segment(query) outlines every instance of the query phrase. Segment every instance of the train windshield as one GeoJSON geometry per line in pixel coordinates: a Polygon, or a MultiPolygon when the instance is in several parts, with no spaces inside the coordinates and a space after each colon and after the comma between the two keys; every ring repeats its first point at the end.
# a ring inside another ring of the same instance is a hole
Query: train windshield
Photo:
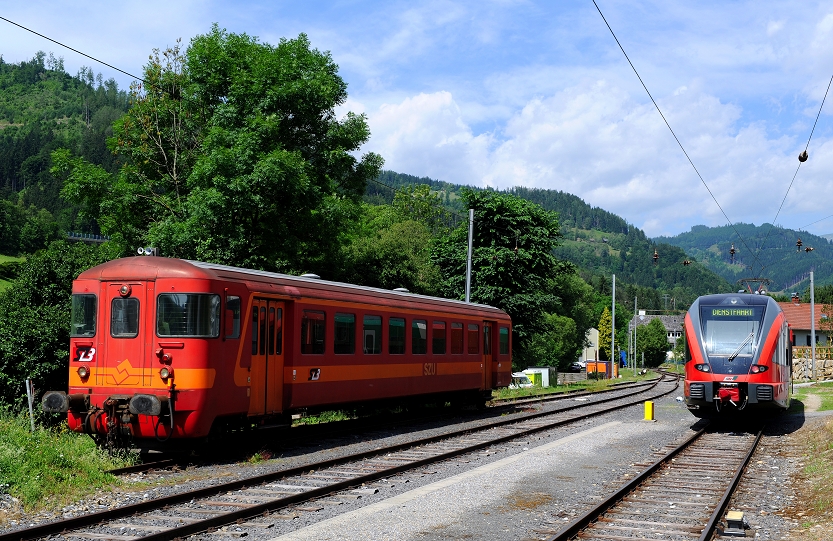
{"type": "Polygon", "coordinates": [[[91,337],[95,336],[96,330],[96,315],[97,299],[95,295],[89,294],[73,294],[71,306],[71,337],[91,337]]]}
{"type": "Polygon", "coordinates": [[[750,361],[756,344],[757,344],[764,312],[764,306],[748,306],[701,306],[701,322],[706,352],[710,358],[714,356],[723,357],[728,363],[740,358],[745,358],[750,361]]]}
{"type": "Polygon", "coordinates": [[[220,296],[211,294],[160,294],[157,299],[157,336],[162,337],[218,337],[220,324],[220,296]]]}

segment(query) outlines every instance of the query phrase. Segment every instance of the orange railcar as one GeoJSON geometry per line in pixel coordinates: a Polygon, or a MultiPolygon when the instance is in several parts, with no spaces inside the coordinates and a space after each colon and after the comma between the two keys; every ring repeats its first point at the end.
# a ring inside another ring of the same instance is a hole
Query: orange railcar
{"type": "Polygon", "coordinates": [[[42,404],[46,411],[67,412],[70,429],[88,433],[110,446],[122,446],[131,441],[141,447],[160,447],[159,442],[197,441],[220,429],[244,425],[298,411],[404,397],[485,400],[494,388],[508,386],[511,380],[511,320],[503,311],[489,306],[328,281],[183,260],[154,257],[131,257],[108,262],[83,272],[74,283],[68,390],[46,392],[42,404]]]}

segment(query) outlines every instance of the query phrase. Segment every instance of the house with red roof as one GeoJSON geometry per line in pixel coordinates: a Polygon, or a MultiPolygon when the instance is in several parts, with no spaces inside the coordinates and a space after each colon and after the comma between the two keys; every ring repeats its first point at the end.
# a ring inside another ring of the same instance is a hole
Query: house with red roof
{"type": "MultiPolygon", "coordinates": [[[[811,304],[802,302],[795,296],[791,302],[778,302],[784,313],[794,335],[794,345],[798,347],[807,347],[812,345],[811,338],[811,304]]],[[[826,346],[831,343],[830,336],[833,332],[833,306],[815,303],[815,333],[817,346],[826,346]]]]}

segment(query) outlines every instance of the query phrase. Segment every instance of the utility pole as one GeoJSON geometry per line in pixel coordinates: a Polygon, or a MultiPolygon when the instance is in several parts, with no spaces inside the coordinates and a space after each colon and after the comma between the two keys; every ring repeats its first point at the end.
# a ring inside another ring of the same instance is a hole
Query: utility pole
{"type": "Polygon", "coordinates": [[[466,272],[465,302],[470,303],[471,278],[472,258],[473,235],[474,215],[474,209],[469,209],[469,220],[468,243],[467,265],[466,272]]]}
{"type": "Polygon", "coordinates": [[[810,286],[811,308],[811,340],[812,372],[811,372],[813,380],[815,380],[817,375],[816,372],[816,343],[815,326],[816,322],[815,318],[814,295],[814,275],[813,271],[810,271],[810,286]]]}
{"type": "Polygon", "coordinates": [[[614,273],[612,276],[612,317],[611,346],[611,362],[609,378],[613,378],[613,372],[614,362],[618,362],[614,359],[615,353],[615,288],[616,284],[615,275],[614,273]]]}
{"type": "Polygon", "coordinates": [[[634,304],[633,334],[633,362],[634,376],[636,376],[636,356],[637,352],[636,345],[636,338],[637,334],[636,331],[638,323],[637,322],[637,314],[638,316],[637,303],[638,297],[635,297],[634,304]]]}

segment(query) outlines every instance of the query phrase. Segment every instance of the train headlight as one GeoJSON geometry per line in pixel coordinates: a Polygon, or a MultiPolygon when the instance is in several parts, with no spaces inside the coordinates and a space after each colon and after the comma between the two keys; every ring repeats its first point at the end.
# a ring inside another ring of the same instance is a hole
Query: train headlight
{"type": "Polygon", "coordinates": [[[89,370],[86,366],[82,366],[78,368],[77,372],[80,378],[85,379],[89,376],[89,370]]]}
{"type": "Polygon", "coordinates": [[[695,364],[695,369],[702,372],[711,372],[710,365],[706,364],[695,364]]]}
{"type": "Polygon", "coordinates": [[[762,373],[768,370],[768,367],[766,366],[753,364],[750,369],[750,373],[755,374],[762,373]]]}
{"type": "Polygon", "coordinates": [[[163,367],[159,372],[160,376],[163,380],[167,380],[173,376],[173,369],[172,369],[168,367],[163,367]]]}

